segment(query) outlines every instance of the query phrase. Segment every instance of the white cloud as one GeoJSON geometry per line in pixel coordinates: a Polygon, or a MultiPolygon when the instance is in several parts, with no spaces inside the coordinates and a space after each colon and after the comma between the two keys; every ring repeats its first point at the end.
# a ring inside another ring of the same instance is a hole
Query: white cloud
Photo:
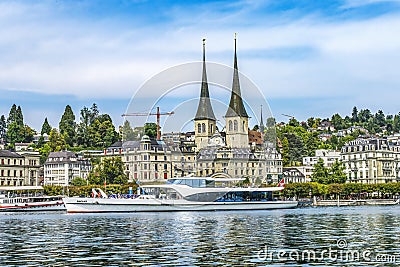
{"type": "MultiPolygon", "coordinates": [[[[365,102],[373,102],[376,97],[372,94],[379,90],[381,97],[391,103],[400,85],[400,79],[397,71],[400,54],[400,39],[398,32],[400,25],[400,17],[390,14],[371,19],[337,21],[324,19],[314,14],[291,20],[287,17],[274,24],[261,17],[252,17],[252,12],[258,7],[241,1],[234,12],[220,13],[205,5],[196,13],[179,9],[171,10],[170,21],[161,27],[126,21],[131,27],[122,23],[105,19],[85,18],[69,15],[65,7],[55,7],[45,2],[40,4],[4,2],[0,4],[0,88],[14,90],[31,91],[48,94],[69,94],[82,98],[96,98],[130,97],[139,86],[153,75],[173,65],[201,59],[201,38],[207,37],[207,59],[232,66],[233,33],[238,30],[239,68],[257,84],[268,98],[299,97],[319,97],[342,96],[365,102]],[[270,55],[281,50],[291,52],[282,56],[270,55]]],[[[354,6],[360,1],[348,1],[354,6]]]]}

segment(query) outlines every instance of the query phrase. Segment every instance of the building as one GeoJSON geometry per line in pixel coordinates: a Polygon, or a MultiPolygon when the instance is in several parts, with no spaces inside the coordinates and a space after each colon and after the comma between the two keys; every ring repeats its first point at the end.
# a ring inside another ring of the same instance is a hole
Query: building
{"type": "Polygon", "coordinates": [[[276,149],[275,144],[267,143],[263,142],[261,132],[256,133],[249,130],[248,120],[249,118],[242,99],[241,92],[238,69],[236,37],[234,43],[234,60],[233,77],[231,95],[228,108],[225,115],[226,124],[225,127],[225,132],[210,131],[215,122],[215,118],[209,98],[208,87],[206,77],[205,50],[203,42],[203,77],[198,110],[196,114],[195,121],[196,164],[196,175],[200,176],[223,177],[247,177],[253,181],[268,183],[277,182],[282,176],[282,162],[280,153],[276,149]],[[209,130],[204,131],[202,124],[210,126],[209,130]]]}
{"type": "Polygon", "coordinates": [[[372,138],[368,139],[357,139],[346,144],[341,151],[341,159],[344,164],[348,182],[372,184],[394,182],[400,181],[400,145],[397,143],[392,143],[384,138],[372,138]]]}
{"type": "Polygon", "coordinates": [[[87,177],[92,168],[90,161],[86,159],[78,158],[73,152],[67,151],[62,151],[60,152],[50,152],[50,153],[44,165],[44,185],[55,185],[68,186],[73,179],[77,177],[87,179],[87,177]]]}
{"type": "Polygon", "coordinates": [[[295,167],[284,167],[283,170],[283,176],[285,180],[285,183],[302,183],[309,182],[311,181],[309,177],[306,177],[306,168],[305,166],[301,166],[297,167],[293,166],[295,167]]]}
{"type": "Polygon", "coordinates": [[[172,141],[172,144],[167,144],[163,141],[158,141],[150,138],[146,135],[143,136],[140,141],[127,141],[123,143],[116,143],[106,150],[103,157],[109,157],[120,156],[125,165],[125,171],[129,181],[139,180],[147,182],[156,181],[160,181],[174,177],[185,176],[193,173],[195,157],[194,146],[194,141],[190,141],[190,136],[188,137],[184,134],[179,135],[184,138],[179,140],[181,142],[172,141]]]}
{"type": "Polygon", "coordinates": [[[309,157],[303,157],[303,165],[306,166],[311,166],[313,167],[321,158],[324,162],[324,166],[328,168],[332,167],[333,163],[334,163],[341,160],[341,151],[322,149],[317,149],[315,152],[315,156],[309,157]]]}
{"type": "Polygon", "coordinates": [[[207,76],[205,56],[205,40],[203,40],[203,50],[202,79],[200,91],[200,97],[196,113],[194,115],[194,132],[180,133],[163,133],[161,141],[153,140],[144,135],[140,141],[129,141],[112,145],[104,152],[106,157],[121,156],[126,168],[126,172],[130,181],[137,180],[149,182],[159,181],[175,177],[190,175],[220,177],[247,177],[255,181],[273,183],[282,178],[282,161],[280,153],[276,149],[275,144],[264,142],[263,132],[249,132],[248,123],[248,117],[241,95],[236,49],[236,37],[235,39],[234,66],[232,88],[229,106],[225,114],[226,124],[223,131],[219,131],[216,125],[216,118],[211,104],[207,76]]]}
{"type": "Polygon", "coordinates": [[[39,153],[31,151],[14,152],[7,150],[0,150],[0,186],[11,186],[34,185],[38,185],[39,181],[40,157],[39,153]]]}

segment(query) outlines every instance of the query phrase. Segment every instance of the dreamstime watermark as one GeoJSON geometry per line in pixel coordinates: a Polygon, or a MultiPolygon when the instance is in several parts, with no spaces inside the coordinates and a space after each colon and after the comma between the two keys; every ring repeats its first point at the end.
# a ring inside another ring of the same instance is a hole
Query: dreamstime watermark
{"type": "Polygon", "coordinates": [[[326,249],[297,249],[273,248],[266,245],[261,249],[256,252],[256,256],[257,260],[265,262],[301,262],[305,263],[330,262],[349,263],[353,262],[376,263],[400,263],[400,259],[396,255],[390,254],[376,253],[378,252],[368,249],[355,249],[348,246],[347,240],[343,239],[338,239],[335,245],[326,249]]]}

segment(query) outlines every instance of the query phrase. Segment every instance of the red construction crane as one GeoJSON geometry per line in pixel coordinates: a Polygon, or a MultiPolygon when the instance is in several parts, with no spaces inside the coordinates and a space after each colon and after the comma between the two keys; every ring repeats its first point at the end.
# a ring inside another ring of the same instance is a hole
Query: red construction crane
{"type": "Polygon", "coordinates": [[[160,126],[160,116],[169,116],[174,114],[174,112],[166,112],[160,113],[160,109],[161,108],[157,107],[157,112],[155,113],[150,113],[152,112],[146,113],[132,113],[122,114],[123,117],[130,116],[145,116],[156,115],[157,119],[157,140],[159,140],[161,139],[160,126]]]}

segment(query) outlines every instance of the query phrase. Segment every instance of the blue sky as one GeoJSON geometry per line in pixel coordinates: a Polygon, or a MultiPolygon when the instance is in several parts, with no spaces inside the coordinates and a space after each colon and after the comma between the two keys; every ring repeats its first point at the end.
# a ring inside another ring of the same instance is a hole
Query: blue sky
{"type": "Polygon", "coordinates": [[[399,112],[400,82],[399,64],[400,60],[400,1],[368,0],[319,1],[315,0],[241,1],[159,1],[126,0],[104,1],[82,0],[12,1],[2,0],[0,5],[0,114],[7,115],[12,104],[21,105],[26,123],[38,130],[47,116],[52,126],[57,126],[66,104],[71,105],[78,118],[81,107],[97,103],[101,111],[110,114],[117,125],[122,123],[121,115],[126,110],[131,98],[144,82],[165,69],[175,65],[201,60],[201,41],[203,37],[207,38],[207,60],[232,66],[233,33],[238,32],[238,46],[239,68],[246,75],[260,88],[278,121],[288,121],[281,114],[292,114],[301,121],[311,116],[326,118],[335,113],[346,115],[350,113],[353,106],[368,108],[375,112],[379,109],[392,114],[399,112]]]}

